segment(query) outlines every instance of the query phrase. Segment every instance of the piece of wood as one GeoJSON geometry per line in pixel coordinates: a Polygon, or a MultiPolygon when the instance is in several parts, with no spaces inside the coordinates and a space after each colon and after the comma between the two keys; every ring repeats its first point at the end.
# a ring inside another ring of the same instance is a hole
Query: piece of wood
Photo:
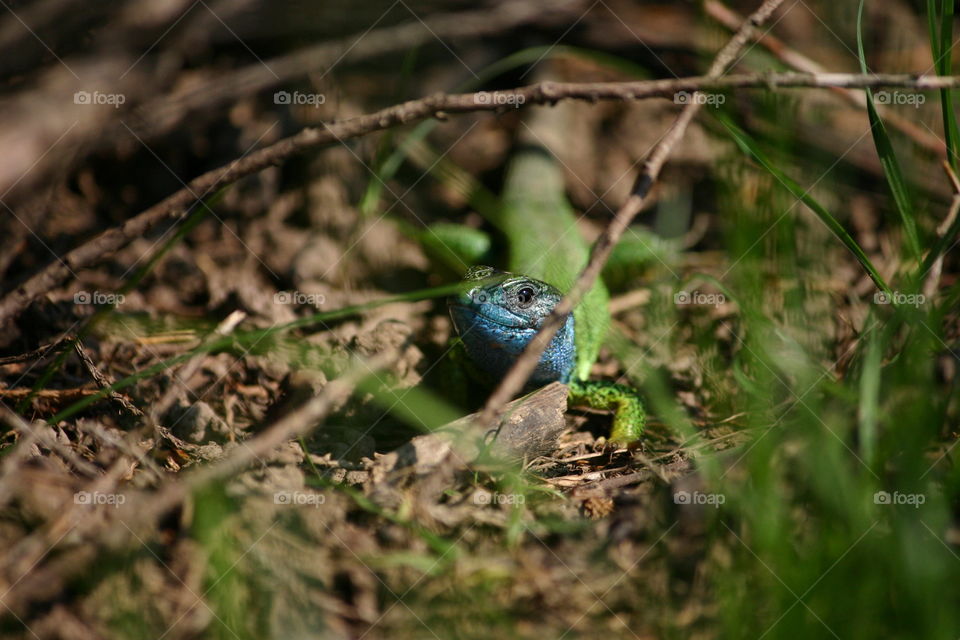
{"type": "Polygon", "coordinates": [[[499,428],[492,428],[476,421],[478,414],[472,414],[446,425],[435,432],[417,437],[394,451],[377,459],[373,470],[374,476],[403,471],[413,471],[418,474],[430,472],[452,460],[464,466],[489,456],[501,460],[515,460],[548,454],[556,449],[558,438],[567,428],[565,418],[568,391],[566,385],[555,382],[508,404],[499,428]]]}

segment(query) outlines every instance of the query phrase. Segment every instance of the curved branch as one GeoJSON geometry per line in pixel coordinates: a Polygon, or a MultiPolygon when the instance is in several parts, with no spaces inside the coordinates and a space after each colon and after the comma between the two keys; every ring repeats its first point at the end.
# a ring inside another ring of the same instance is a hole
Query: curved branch
{"type": "Polygon", "coordinates": [[[327,124],[322,128],[305,128],[296,134],[195,178],[187,186],[137,215],[81,245],[46,267],[0,299],[0,328],[41,295],[68,280],[72,273],[90,266],[146,233],[163,221],[182,219],[201,198],[216,190],[283,161],[300,152],[432,117],[442,119],[449,114],[504,110],[534,104],[551,104],[567,99],[591,101],[604,100],[632,101],[657,97],[671,97],[679,104],[687,104],[680,117],[690,119],[699,107],[697,92],[752,88],[865,88],[896,87],[914,90],[935,90],[960,87],[960,76],[916,76],[900,74],[839,74],[772,73],[731,75],[720,78],[705,76],[666,80],[626,82],[572,83],[546,82],[510,90],[461,94],[438,94],[392,106],[373,113],[327,124]]]}
{"type": "MultiPolygon", "coordinates": [[[[478,418],[480,425],[490,424],[501,415],[507,402],[520,391],[539,361],[548,344],[577,304],[593,285],[619,239],[640,210],[662,167],[703,103],[694,96],[689,96],[684,108],[657,145],[652,150],[628,198],[594,243],[589,260],[572,287],[543,323],[540,329],[489,397],[478,418]]],[[[708,71],[707,80],[702,86],[708,85],[731,64],[754,33],[756,27],[764,23],[784,0],[764,0],[760,7],[745,21],[731,39],[718,53],[708,71]]]]}
{"type": "Polygon", "coordinates": [[[415,19],[400,24],[360,33],[355,33],[332,42],[325,42],[226,73],[185,94],[158,98],[136,108],[135,115],[142,123],[136,123],[134,130],[143,137],[161,135],[175,126],[189,115],[203,109],[213,109],[245,96],[276,87],[315,72],[326,72],[347,60],[351,63],[400,51],[406,51],[436,40],[458,42],[468,38],[477,38],[502,32],[536,19],[543,20],[545,8],[550,14],[583,9],[581,0],[567,0],[544,7],[542,3],[507,0],[491,8],[433,15],[422,21],[415,19]]]}

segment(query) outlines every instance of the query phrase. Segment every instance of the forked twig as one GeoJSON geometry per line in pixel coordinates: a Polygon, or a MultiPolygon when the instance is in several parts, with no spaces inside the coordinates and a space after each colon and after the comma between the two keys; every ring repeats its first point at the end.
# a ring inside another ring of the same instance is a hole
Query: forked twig
{"type": "MultiPolygon", "coordinates": [[[[641,209],[666,160],[702,105],[700,100],[690,98],[672,125],[651,152],[636,182],[632,193],[593,245],[589,261],[570,290],[555,308],[526,348],[488,399],[478,419],[483,424],[491,424],[509,400],[520,391],[536,366],[547,345],[583,296],[592,286],[621,236],[641,209]]],[[[748,41],[753,37],[754,29],[769,18],[783,0],[764,0],[760,7],[749,17],[731,39],[718,53],[708,71],[706,79],[716,79],[736,57],[748,41]]]]}
{"type": "MultiPolygon", "coordinates": [[[[487,111],[499,112],[512,108],[504,104],[551,104],[567,99],[588,101],[607,100],[629,101],[654,98],[674,97],[681,92],[715,91],[749,88],[770,88],[901,87],[917,90],[932,90],[960,87],[960,76],[916,76],[901,74],[853,74],[755,73],[720,77],[715,74],[700,77],[634,82],[564,83],[546,82],[505,91],[458,94],[438,94],[392,106],[373,113],[326,124],[321,128],[306,128],[291,136],[203,174],[157,204],[72,250],[46,267],[0,299],[0,328],[37,299],[68,280],[74,273],[95,264],[132,241],[141,237],[162,222],[183,220],[200,199],[245,177],[283,162],[297,153],[429,118],[443,118],[448,115],[487,111]]],[[[678,123],[691,117],[701,105],[689,103],[680,116],[678,123]]],[[[657,162],[662,165],[663,160],[651,156],[646,173],[657,162]]]]}

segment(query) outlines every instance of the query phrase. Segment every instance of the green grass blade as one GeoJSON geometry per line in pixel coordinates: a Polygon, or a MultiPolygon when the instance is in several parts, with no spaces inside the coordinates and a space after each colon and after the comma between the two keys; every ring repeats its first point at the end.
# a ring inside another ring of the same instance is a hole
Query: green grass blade
{"type": "Polygon", "coordinates": [[[932,267],[937,258],[941,256],[949,250],[954,244],[956,239],[960,233],[960,216],[957,216],[944,234],[936,242],[933,248],[926,256],[919,270],[919,278],[922,279],[932,267]]]}
{"type": "MultiPolygon", "coordinates": [[[[375,159],[366,188],[360,200],[358,207],[362,218],[369,218],[373,216],[380,205],[381,198],[384,190],[388,188],[387,181],[396,171],[398,166],[389,166],[393,156],[391,150],[393,146],[394,130],[388,129],[381,138],[378,144],[375,159]]],[[[404,100],[413,75],[417,58],[418,48],[414,47],[404,58],[399,75],[400,79],[400,87],[394,96],[394,101],[399,102],[404,100]]]]}
{"type": "Polygon", "coordinates": [[[862,249],[832,214],[795,181],[773,165],[749,136],[732,122],[724,115],[718,115],[722,123],[730,133],[743,152],[752,157],[777,179],[795,196],[811,209],[818,217],[851,252],[880,290],[892,297],[892,291],[862,249]]]}
{"type": "Polygon", "coordinates": [[[357,314],[384,305],[399,302],[409,302],[447,296],[459,291],[468,285],[458,282],[452,284],[389,296],[378,300],[311,315],[275,327],[239,332],[210,341],[204,342],[190,350],[135,373],[102,389],[97,393],[84,398],[66,408],[49,419],[48,423],[53,425],[74,415],[88,406],[108,396],[112,392],[117,391],[132,385],[141,380],[160,373],[186,361],[198,354],[215,352],[238,346],[245,352],[250,351],[262,340],[287,331],[328,322],[357,314]]]}
{"type": "MultiPolygon", "coordinates": [[[[941,0],[940,33],[937,37],[937,21],[936,0],[928,0],[928,20],[930,28],[931,49],[937,74],[943,76],[952,74],[952,40],[954,9],[953,0],[941,0]]],[[[949,162],[955,171],[960,171],[960,134],[954,109],[952,89],[941,89],[940,98],[947,153],[949,162]]]]}
{"type": "MultiPolygon", "coordinates": [[[[159,250],[155,252],[145,264],[139,267],[129,280],[117,291],[121,294],[125,294],[134,289],[141,280],[146,277],[165,255],[203,220],[208,212],[212,213],[211,205],[220,201],[229,187],[224,187],[201,201],[185,222],[180,225],[172,236],[166,240],[159,250]]],[[[17,411],[23,413],[38,391],[44,388],[61,368],[73,351],[65,348],[44,371],[33,386],[31,393],[18,404],[17,411]]],[[[116,304],[98,310],[98,311],[81,325],[76,334],[76,339],[81,341],[94,330],[97,325],[116,310],[116,304]]]]}
{"type": "MultiPolygon", "coordinates": [[[[898,212],[901,218],[908,246],[914,258],[919,260],[922,253],[913,207],[902,172],[890,139],[875,106],[871,89],[867,88],[866,93],[868,115],[871,127],[871,133],[898,212]]],[[[863,73],[869,73],[866,62],[862,33],[862,22],[865,0],[860,0],[857,21],[857,41],[860,66],[863,73]]]]}
{"type": "Polygon", "coordinates": [[[876,446],[878,435],[879,398],[880,394],[882,355],[878,329],[874,327],[867,332],[867,347],[860,379],[859,392],[859,406],[858,410],[859,426],[858,431],[861,456],[869,464],[873,464],[876,454],[876,446]]]}
{"type": "MultiPolygon", "coordinates": [[[[633,77],[645,79],[650,77],[649,71],[622,57],[595,50],[569,46],[548,46],[544,45],[520,50],[494,62],[477,73],[477,77],[464,82],[453,89],[452,93],[473,91],[501,75],[524,65],[533,64],[541,60],[565,55],[591,61],[633,77]]],[[[377,166],[377,175],[384,182],[394,177],[399,169],[406,154],[406,146],[415,144],[423,139],[441,122],[434,119],[419,123],[396,149],[377,166]]],[[[364,197],[365,206],[369,208],[371,198],[379,196],[379,192],[364,197]]]]}

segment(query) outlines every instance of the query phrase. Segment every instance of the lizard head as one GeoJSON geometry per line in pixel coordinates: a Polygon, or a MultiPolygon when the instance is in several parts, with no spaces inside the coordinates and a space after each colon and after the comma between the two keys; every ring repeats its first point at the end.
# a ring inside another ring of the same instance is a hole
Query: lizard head
{"type": "MultiPolygon", "coordinates": [[[[454,326],[472,360],[493,379],[502,376],[533,337],[563,296],[559,290],[544,282],[530,277],[501,271],[485,266],[476,266],[466,272],[461,292],[449,298],[448,303],[454,326]]],[[[574,365],[573,316],[571,315],[548,347],[530,380],[530,385],[538,386],[554,380],[566,381],[574,365]]]]}
{"type": "Polygon", "coordinates": [[[481,318],[507,332],[513,329],[538,329],[562,297],[561,293],[549,284],[533,278],[502,271],[486,266],[476,266],[469,269],[463,278],[465,289],[447,300],[457,332],[463,335],[466,329],[481,318]]]}

